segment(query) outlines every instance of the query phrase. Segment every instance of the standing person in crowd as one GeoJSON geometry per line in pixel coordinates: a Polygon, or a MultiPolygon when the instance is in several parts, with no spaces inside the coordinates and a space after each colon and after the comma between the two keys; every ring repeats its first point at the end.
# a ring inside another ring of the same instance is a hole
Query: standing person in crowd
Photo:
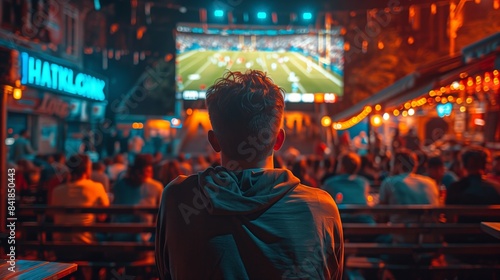
{"type": "Polygon", "coordinates": [[[119,130],[117,140],[119,144],[119,152],[120,154],[124,154],[128,153],[129,149],[129,141],[130,131],[128,130],[119,130]]]}
{"type": "Polygon", "coordinates": [[[107,173],[109,177],[110,182],[115,182],[119,177],[119,175],[123,173],[127,169],[125,157],[121,154],[117,154],[114,158],[113,163],[107,167],[107,173]]]}
{"type": "Polygon", "coordinates": [[[405,140],[401,137],[399,128],[396,128],[395,132],[394,133],[393,139],[391,143],[392,143],[392,153],[394,154],[400,149],[404,148],[405,144],[404,141],[405,140]]]}
{"type": "MultiPolygon", "coordinates": [[[[368,205],[369,185],[368,181],[364,178],[356,174],[359,170],[361,163],[361,159],[356,153],[351,152],[339,156],[338,174],[326,180],[320,189],[327,191],[338,204],[345,204],[368,205]]],[[[367,215],[342,215],[342,222],[349,222],[375,223],[372,217],[367,215]]]]}
{"type": "Polygon", "coordinates": [[[404,139],[405,148],[412,151],[417,151],[421,149],[421,143],[420,139],[417,134],[417,130],[413,127],[411,128],[410,128],[404,139]]]}
{"type": "Polygon", "coordinates": [[[118,139],[116,129],[112,128],[111,128],[109,132],[104,134],[104,138],[103,143],[105,145],[106,155],[108,157],[112,157],[115,155],[116,151],[116,145],[118,141],[118,139]]]}
{"type": "Polygon", "coordinates": [[[134,162],[135,156],[141,153],[145,145],[145,141],[143,139],[140,135],[136,134],[130,140],[128,144],[129,145],[129,149],[128,150],[129,154],[128,161],[130,162],[134,162]]]}
{"type": "Polygon", "coordinates": [[[110,192],[109,185],[109,178],[105,171],[106,171],[106,166],[101,162],[96,162],[92,164],[92,167],[91,180],[95,182],[101,183],[108,194],[110,192]]]}
{"type": "Polygon", "coordinates": [[[237,72],[228,72],[207,90],[207,105],[213,130],[208,131],[208,138],[214,150],[221,153],[221,166],[207,169],[202,173],[187,177],[181,176],[165,187],[158,216],[156,240],[156,262],[160,279],[202,279],[209,275],[215,279],[342,279],[343,265],[343,234],[339,212],[333,199],[324,191],[304,186],[290,171],[283,169],[274,169],[273,154],[282,146],[285,136],[282,128],[284,109],[284,93],[264,72],[250,70],[245,73],[237,72]]]}
{"type": "Polygon", "coordinates": [[[358,155],[363,156],[368,154],[368,146],[369,140],[365,131],[360,131],[360,132],[353,140],[354,147],[358,155]]]}
{"type": "Polygon", "coordinates": [[[28,159],[37,152],[32,148],[31,143],[29,139],[30,135],[27,129],[24,129],[20,131],[19,136],[15,141],[10,150],[11,152],[11,161],[16,162],[23,159],[28,159]]]}
{"type": "MultiPolygon", "coordinates": [[[[154,207],[159,205],[163,189],[163,185],[159,182],[153,179],[153,157],[149,154],[138,154],[133,164],[129,168],[125,177],[117,181],[113,188],[114,200],[113,205],[135,205],[150,206],[154,207]]],[[[114,215],[111,221],[119,223],[153,223],[153,217],[149,214],[141,215],[114,215]]],[[[112,239],[116,241],[149,241],[151,234],[126,234],[118,233],[113,235],[112,239]]]]}
{"type": "MultiPolygon", "coordinates": [[[[56,206],[88,207],[103,206],[109,206],[109,201],[108,196],[102,184],[90,180],[92,163],[87,155],[82,154],[78,154],[68,158],[67,165],[71,173],[71,178],[68,183],[57,186],[53,191],[51,205],[56,206]]],[[[80,214],[58,214],[54,216],[54,223],[59,224],[90,225],[94,223],[96,219],[95,215],[90,213],[80,214]]],[[[81,233],[54,233],[54,240],[61,241],[67,241],[79,243],[92,243],[95,239],[93,234],[89,232],[83,232],[81,233]]]]}

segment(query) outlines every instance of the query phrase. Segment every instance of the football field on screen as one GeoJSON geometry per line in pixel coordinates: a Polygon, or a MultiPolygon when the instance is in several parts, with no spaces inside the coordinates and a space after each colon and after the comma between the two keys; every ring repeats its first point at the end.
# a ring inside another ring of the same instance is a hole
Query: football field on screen
{"type": "Polygon", "coordinates": [[[248,52],[240,51],[208,51],[194,50],[178,55],[177,60],[177,75],[181,77],[182,81],[182,86],[178,87],[180,91],[192,90],[201,91],[205,90],[213,84],[215,80],[221,77],[226,70],[245,72],[248,69],[257,69],[268,73],[275,83],[284,88],[287,93],[295,92],[298,93],[334,93],[337,95],[343,95],[343,80],[342,76],[324,69],[308,58],[298,53],[292,52],[277,52],[255,51],[248,52]]]}

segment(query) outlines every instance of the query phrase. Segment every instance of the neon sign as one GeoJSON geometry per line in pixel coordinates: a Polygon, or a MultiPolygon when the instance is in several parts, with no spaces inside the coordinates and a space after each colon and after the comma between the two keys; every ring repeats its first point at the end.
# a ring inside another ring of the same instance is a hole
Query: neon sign
{"type": "Polygon", "coordinates": [[[439,117],[442,118],[446,116],[450,116],[452,111],[452,105],[451,103],[447,103],[445,104],[438,104],[436,107],[437,112],[439,117]]]}
{"type": "Polygon", "coordinates": [[[106,100],[104,90],[107,82],[87,74],[75,71],[69,68],[31,56],[25,52],[21,52],[21,83],[24,85],[31,85],[47,89],[60,91],[68,94],[75,95],[100,101],[106,100]]]}

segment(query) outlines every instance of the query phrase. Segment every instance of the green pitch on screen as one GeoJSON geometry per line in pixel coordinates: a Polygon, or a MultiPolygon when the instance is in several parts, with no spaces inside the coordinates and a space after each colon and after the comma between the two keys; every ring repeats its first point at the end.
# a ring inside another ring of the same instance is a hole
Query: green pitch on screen
{"type": "Polygon", "coordinates": [[[178,79],[182,78],[181,83],[178,81],[179,91],[193,90],[198,91],[203,91],[213,84],[216,79],[221,77],[227,68],[232,71],[245,71],[249,69],[263,70],[280,86],[288,93],[294,92],[299,93],[334,93],[340,97],[343,93],[343,80],[342,76],[325,69],[315,62],[299,53],[291,52],[277,52],[255,51],[248,52],[242,51],[217,51],[195,50],[180,54],[177,59],[177,71],[178,79]]]}

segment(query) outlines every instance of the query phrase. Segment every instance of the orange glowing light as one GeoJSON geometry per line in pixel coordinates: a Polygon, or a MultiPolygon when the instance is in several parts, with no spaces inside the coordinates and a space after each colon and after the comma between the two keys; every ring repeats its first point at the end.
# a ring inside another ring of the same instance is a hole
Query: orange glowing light
{"type": "Polygon", "coordinates": [[[193,109],[189,108],[186,110],[186,114],[189,116],[192,115],[193,111],[193,109]]]}
{"type": "Polygon", "coordinates": [[[458,97],[460,98],[457,98],[456,103],[458,104],[462,104],[463,102],[462,98],[458,97]]]}
{"type": "Polygon", "coordinates": [[[471,104],[473,101],[474,100],[470,97],[469,96],[466,100],[467,105],[468,104],[471,104]]]}
{"type": "Polygon", "coordinates": [[[13,93],[13,98],[17,100],[21,99],[22,97],[22,90],[19,88],[14,88],[13,93]]]}
{"type": "Polygon", "coordinates": [[[408,44],[411,45],[416,41],[414,39],[411,35],[408,39],[408,44]]]}
{"type": "Polygon", "coordinates": [[[328,116],[323,116],[321,120],[321,123],[323,127],[329,127],[332,123],[331,118],[328,116]]]}
{"type": "Polygon", "coordinates": [[[394,117],[395,116],[399,116],[400,113],[399,110],[395,109],[393,112],[394,117]]]}

